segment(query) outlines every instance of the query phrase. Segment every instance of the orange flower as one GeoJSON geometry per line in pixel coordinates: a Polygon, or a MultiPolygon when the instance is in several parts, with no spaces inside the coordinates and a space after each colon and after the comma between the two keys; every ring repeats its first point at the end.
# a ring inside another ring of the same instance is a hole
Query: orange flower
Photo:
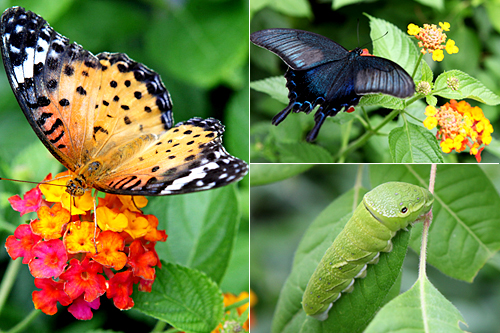
{"type": "Polygon", "coordinates": [[[438,128],[436,136],[444,153],[449,153],[454,150],[457,152],[463,152],[468,146],[470,149],[470,154],[475,156],[477,161],[481,161],[481,153],[485,146],[490,144],[492,139],[491,135],[493,128],[489,121],[485,116],[481,108],[477,107],[473,107],[468,103],[464,101],[457,102],[456,100],[452,100],[439,108],[427,105],[425,114],[427,117],[423,123],[425,127],[429,129],[438,128]]]}

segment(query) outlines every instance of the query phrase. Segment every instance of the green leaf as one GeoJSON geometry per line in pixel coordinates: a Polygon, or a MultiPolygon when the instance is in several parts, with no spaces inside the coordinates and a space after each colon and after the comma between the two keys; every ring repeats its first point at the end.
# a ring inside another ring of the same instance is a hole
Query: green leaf
{"type": "Polygon", "coordinates": [[[366,2],[366,0],[333,0],[332,3],[332,7],[334,10],[338,10],[339,8],[353,4],[362,3],[362,2],[366,2]]]}
{"type": "Polygon", "coordinates": [[[320,146],[305,142],[285,143],[281,142],[277,142],[277,147],[279,154],[279,158],[280,162],[285,163],[332,163],[333,159],[330,153],[324,148],[320,146]]]}
{"type": "MultiPolygon", "coordinates": [[[[471,282],[486,262],[490,258],[500,249],[500,242],[497,236],[500,232],[500,196],[491,182],[478,165],[459,165],[447,164],[437,166],[437,171],[434,197],[433,216],[428,239],[427,262],[453,278],[471,282]]],[[[370,170],[370,177],[373,186],[390,181],[400,181],[414,183],[427,188],[430,166],[418,165],[371,165],[370,170]]],[[[411,247],[418,253],[420,248],[420,238],[422,227],[422,223],[414,225],[411,247]]]]}
{"type": "Polygon", "coordinates": [[[444,4],[443,0],[415,0],[418,2],[422,4],[438,10],[438,11],[442,11],[444,8],[444,4]]]}
{"type": "MultiPolygon", "coordinates": [[[[417,65],[417,60],[419,56],[419,52],[409,35],[402,31],[394,25],[384,20],[373,17],[365,13],[365,14],[370,20],[370,25],[371,29],[370,36],[373,42],[373,54],[393,61],[397,63],[407,71],[411,75],[417,65]]],[[[415,77],[420,77],[419,69],[415,77]]]]}
{"type": "Polygon", "coordinates": [[[162,19],[157,19],[151,23],[150,29],[147,33],[147,47],[153,51],[151,55],[163,68],[180,80],[201,87],[210,88],[222,82],[228,83],[234,87],[242,87],[244,83],[244,76],[241,66],[248,62],[248,3],[242,0],[238,1],[203,1],[195,0],[186,2],[179,6],[171,6],[168,12],[156,14],[162,19]],[[217,17],[217,19],[207,19],[207,17],[217,17]]]}
{"type": "Polygon", "coordinates": [[[428,280],[426,276],[422,276],[411,289],[400,295],[385,306],[380,311],[365,331],[365,333],[392,332],[408,333],[421,332],[464,332],[459,326],[459,322],[465,322],[461,314],[428,280]]]}
{"type": "Polygon", "coordinates": [[[161,224],[158,229],[165,229],[169,237],[166,243],[158,243],[156,248],[160,258],[203,271],[219,284],[228,266],[234,244],[239,222],[238,202],[234,186],[227,186],[222,188],[203,192],[160,198],[161,200],[151,200],[146,212],[154,212],[161,224]]]}
{"type": "Polygon", "coordinates": [[[135,304],[134,308],[148,315],[171,324],[180,331],[191,332],[198,332],[203,333],[212,331],[218,324],[222,318],[224,313],[223,308],[223,299],[222,294],[217,285],[206,275],[199,271],[171,263],[162,262],[162,269],[157,270],[157,276],[150,293],[134,291],[134,298],[135,304]]]}
{"type": "Polygon", "coordinates": [[[464,99],[469,98],[490,105],[496,105],[500,104],[500,96],[497,95],[484,86],[481,82],[465,73],[458,70],[451,70],[441,74],[436,78],[435,85],[436,95],[450,99],[464,99]],[[459,91],[454,91],[447,87],[447,79],[454,77],[459,78],[459,91]]]}
{"type": "Polygon", "coordinates": [[[276,11],[285,15],[286,16],[299,17],[303,17],[312,18],[312,11],[309,2],[306,0],[275,0],[270,3],[270,7],[276,11]]]}
{"type": "Polygon", "coordinates": [[[422,76],[421,80],[424,81],[425,81],[432,85],[433,83],[433,73],[431,69],[425,60],[422,59],[421,62],[421,68],[422,76]]]}
{"type": "Polygon", "coordinates": [[[426,97],[425,95],[426,102],[428,105],[435,106],[437,105],[437,98],[435,96],[431,95],[427,95],[426,97]]]}
{"type": "Polygon", "coordinates": [[[290,178],[304,172],[314,166],[313,164],[253,164],[250,166],[251,172],[251,177],[250,181],[252,186],[264,185],[290,178]]]}
{"type": "Polygon", "coordinates": [[[374,105],[389,109],[404,109],[404,102],[402,99],[382,94],[369,94],[371,95],[366,95],[362,97],[360,101],[359,106],[365,106],[374,105]]]}
{"type": "Polygon", "coordinates": [[[443,163],[443,158],[438,144],[433,134],[425,128],[408,122],[406,122],[404,126],[398,127],[392,130],[389,135],[389,142],[390,150],[394,163],[443,163]]]}
{"type": "Polygon", "coordinates": [[[294,260],[292,271],[281,291],[273,322],[272,332],[361,332],[377,311],[386,301],[386,296],[398,278],[405,255],[410,235],[410,232],[401,232],[393,239],[394,247],[391,253],[382,253],[378,265],[368,265],[366,278],[356,280],[352,294],[343,294],[339,300],[335,302],[326,321],[322,322],[306,316],[301,305],[302,295],[311,275],[327,249],[352,215],[353,209],[367,191],[362,188],[357,195],[353,189],[337,199],[325,209],[311,225],[305,234],[297,250],[294,260]]]}
{"type": "Polygon", "coordinates": [[[288,93],[286,87],[286,79],[282,76],[274,76],[276,77],[271,77],[261,80],[251,82],[250,85],[251,88],[257,91],[265,93],[269,95],[273,98],[285,104],[288,104],[288,93]]]}

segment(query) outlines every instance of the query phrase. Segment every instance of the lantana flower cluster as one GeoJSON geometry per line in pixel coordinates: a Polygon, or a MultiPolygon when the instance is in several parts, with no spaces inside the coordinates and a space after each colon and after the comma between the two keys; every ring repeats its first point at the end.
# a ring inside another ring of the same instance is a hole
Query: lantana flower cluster
{"type": "Polygon", "coordinates": [[[236,309],[237,316],[233,316],[227,311],[227,315],[231,317],[227,319],[224,324],[219,324],[216,329],[211,332],[213,333],[230,332],[243,331],[243,330],[247,332],[250,331],[250,323],[251,313],[249,309],[248,317],[241,326],[237,320],[231,320],[230,318],[236,318],[237,317],[242,316],[245,311],[250,307],[251,308],[255,305],[256,301],[256,296],[254,292],[250,290],[250,295],[248,292],[244,291],[237,296],[231,293],[223,293],[224,302],[224,306],[227,307],[238,302],[248,298],[249,302],[244,304],[240,306],[236,309]]]}
{"type": "Polygon", "coordinates": [[[26,193],[23,200],[17,195],[8,199],[12,207],[22,215],[36,211],[38,218],[29,223],[18,226],[13,236],[9,236],[6,241],[6,249],[13,260],[22,257],[23,264],[28,264],[30,272],[35,278],[35,286],[40,289],[31,293],[35,308],[42,310],[45,314],[52,315],[57,312],[57,302],[64,306],[68,306],[68,310],[76,319],[87,320],[92,318],[92,309],[97,310],[100,305],[100,296],[106,294],[107,298],[112,299],[116,307],[125,311],[135,306],[131,296],[134,284],[138,284],[138,290],[150,292],[155,278],[155,267],[162,268],[154,245],[159,241],[166,241],[167,237],[165,231],[157,230],[158,220],[154,215],[145,215],[139,210],[147,205],[147,199],[139,196],[122,196],[107,194],[100,199],[95,213],[97,217],[98,229],[94,223],[94,200],[90,191],[79,197],[72,197],[64,191],[69,172],[58,174],[53,181],[50,174],[44,182],[26,193]]]}
{"type": "Polygon", "coordinates": [[[454,150],[457,152],[463,152],[468,146],[470,149],[470,154],[476,157],[477,162],[481,162],[481,153],[485,146],[490,144],[492,140],[491,133],[493,132],[493,128],[489,120],[485,117],[481,108],[477,107],[473,107],[465,101],[449,100],[451,101],[438,108],[430,105],[426,107],[425,115],[427,116],[423,123],[426,128],[431,129],[437,127],[437,132],[436,137],[440,143],[443,152],[448,153],[454,150]]]}
{"type": "Polygon", "coordinates": [[[424,24],[422,28],[412,23],[408,24],[408,34],[414,36],[419,40],[418,45],[421,49],[422,54],[432,53],[432,59],[435,61],[442,61],[444,58],[443,48],[447,51],[448,54],[458,53],[459,49],[455,44],[455,40],[447,39],[447,35],[444,31],[450,31],[450,24],[447,22],[439,22],[439,28],[434,24],[424,24]]]}

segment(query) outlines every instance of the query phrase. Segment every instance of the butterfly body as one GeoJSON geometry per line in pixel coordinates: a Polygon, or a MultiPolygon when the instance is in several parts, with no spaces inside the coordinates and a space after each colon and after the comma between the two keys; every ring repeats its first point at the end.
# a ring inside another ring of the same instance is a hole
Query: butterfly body
{"type": "Polygon", "coordinates": [[[228,154],[222,145],[223,126],[218,120],[195,118],[174,125],[171,98],[159,75],[144,65],[132,60],[125,54],[104,52],[95,56],[77,44],[53,30],[43,18],[20,7],[13,7],[3,13],[1,23],[1,46],[5,69],[15,95],[27,119],[39,138],[53,155],[67,168],[75,174],[67,185],[67,192],[78,197],[91,188],[114,194],[139,195],[163,195],[193,192],[226,185],[242,178],[248,172],[246,163],[228,154]]]}
{"type": "Polygon", "coordinates": [[[413,95],[415,87],[412,78],[397,64],[387,59],[371,56],[363,56],[360,48],[350,51],[326,37],[310,32],[292,29],[270,29],[254,32],[251,36],[251,41],[255,44],[277,54],[289,67],[285,75],[289,92],[289,105],[274,117],[272,123],[276,126],[287,117],[292,111],[310,113],[315,107],[319,106],[315,116],[315,126],[307,137],[307,141],[314,141],[326,117],[334,116],[342,110],[346,110],[358,104],[361,97],[366,94],[381,93],[403,98],[413,95]]]}

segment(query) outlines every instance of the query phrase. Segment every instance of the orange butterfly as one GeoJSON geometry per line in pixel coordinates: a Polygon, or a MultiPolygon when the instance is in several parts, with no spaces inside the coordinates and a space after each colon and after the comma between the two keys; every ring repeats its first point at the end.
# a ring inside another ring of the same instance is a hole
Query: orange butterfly
{"type": "Polygon", "coordinates": [[[185,193],[220,187],[239,180],[247,173],[247,164],[227,153],[222,145],[223,125],[217,120],[196,118],[174,125],[171,99],[158,74],[122,53],[101,53],[96,56],[53,30],[43,18],[20,7],[14,7],[5,11],[1,20],[1,49],[6,72],[15,95],[27,119],[39,138],[54,156],[67,168],[76,175],[67,182],[67,192],[74,196],[80,196],[92,188],[108,193],[127,195],[163,195],[185,193]]]}

